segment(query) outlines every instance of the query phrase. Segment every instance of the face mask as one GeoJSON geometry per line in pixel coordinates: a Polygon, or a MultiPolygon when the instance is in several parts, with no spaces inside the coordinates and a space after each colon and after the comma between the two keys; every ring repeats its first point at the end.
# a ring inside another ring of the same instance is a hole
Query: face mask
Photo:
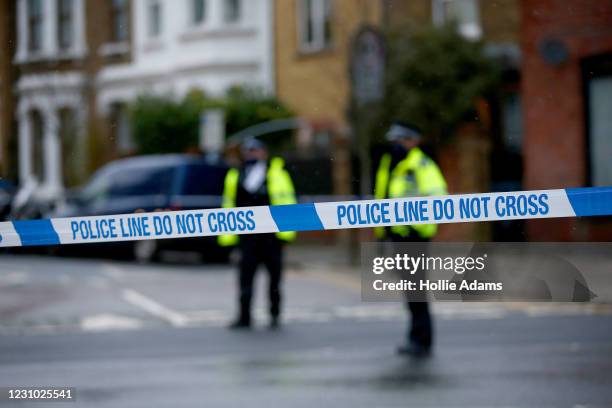
{"type": "Polygon", "coordinates": [[[402,158],[407,155],[408,151],[404,146],[398,143],[393,143],[390,148],[390,152],[392,156],[398,158],[402,158]]]}
{"type": "Polygon", "coordinates": [[[247,166],[253,165],[259,161],[256,159],[246,159],[248,160],[244,160],[244,165],[247,166]]]}

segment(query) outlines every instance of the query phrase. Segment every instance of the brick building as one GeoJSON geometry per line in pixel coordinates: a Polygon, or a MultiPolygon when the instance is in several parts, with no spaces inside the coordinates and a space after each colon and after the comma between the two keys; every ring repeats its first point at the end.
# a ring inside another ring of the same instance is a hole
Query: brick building
{"type": "Polygon", "coordinates": [[[98,73],[106,66],[128,63],[131,59],[130,44],[130,4],[127,0],[108,2],[87,2],[83,0],[18,0],[8,14],[14,22],[14,52],[9,53],[13,75],[9,86],[14,105],[11,113],[14,121],[8,137],[10,155],[8,167],[18,180],[22,192],[27,191],[38,199],[45,200],[57,196],[65,186],[71,186],[82,180],[89,170],[109,157],[113,147],[111,143],[98,143],[95,136],[104,134],[99,128],[95,80],[98,73]]]}
{"type": "Polygon", "coordinates": [[[433,24],[442,24],[451,19],[458,19],[460,33],[469,38],[484,39],[492,56],[506,56],[518,69],[519,39],[519,17],[518,0],[500,0],[493,2],[474,0],[411,0],[276,0],[274,10],[275,17],[276,91],[278,96],[300,115],[319,121],[345,124],[350,89],[348,76],[351,41],[362,26],[369,25],[383,29],[400,25],[418,28],[433,24]]]}
{"type": "MultiPolygon", "coordinates": [[[[525,133],[524,151],[525,161],[525,187],[530,189],[612,185],[612,0],[589,0],[568,2],[551,0],[522,0],[522,86],[525,133]]],[[[612,240],[612,220],[604,218],[583,220],[569,219],[530,222],[528,228],[529,238],[539,240],[612,240]]]]}
{"type": "MultiPolygon", "coordinates": [[[[522,172],[521,155],[522,129],[520,111],[520,47],[519,0],[410,0],[275,0],[276,74],[276,92],[279,97],[301,116],[324,128],[352,137],[347,117],[350,101],[349,71],[352,41],[363,26],[370,26],[383,30],[398,27],[416,29],[456,20],[459,31],[466,39],[484,39],[488,55],[504,63],[504,81],[497,98],[485,106],[484,120],[466,129],[466,135],[444,157],[443,167],[449,179],[451,192],[473,192],[517,189],[521,187],[522,172]],[[498,166],[492,172],[490,162],[511,164],[498,166]]],[[[356,150],[354,139],[344,140],[354,146],[339,147],[337,142],[321,154],[329,156],[330,149],[335,158],[333,173],[336,194],[351,193],[346,180],[351,178],[347,149],[356,150]]],[[[489,239],[492,232],[484,226],[470,224],[445,228],[441,236],[448,239],[489,239]]],[[[313,136],[312,144],[323,145],[331,140],[339,142],[342,138],[330,138],[328,133],[313,136]]],[[[508,239],[509,233],[499,223],[500,234],[492,234],[508,239]]]]}
{"type": "Polygon", "coordinates": [[[350,45],[354,35],[363,24],[381,25],[381,2],[362,0],[275,0],[276,86],[277,96],[300,115],[319,122],[332,123],[340,126],[345,124],[349,93],[348,64],[350,53],[350,45]]]}
{"type": "MultiPolygon", "coordinates": [[[[520,13],[519,0],[416,0],[410,1],[388,0],[385,15],[386,26],[402,25],[417,29],[426,25],[438,25],[452,19],[457,22],[459,31],[466,38],[484,40],[485,53],[500,63],[502,70],[502,80],[495,96],[478,104],[479,120],[465,125],[459,129],[453,143],[440,152],[439,159],[452,193],[520,190],[522,186],[522,128],[520,84],[521,80],[520,63],[521,58],[520,41],[520,13]]],[[[480,223],[447,225],[440,228],[439,238],[449,240],[523,240],[523,226],[521,222],[507,223],[480,223]]]]}
{"type": "Polygon", "coordinates": [[[11,169],[11,157],[14,153],[14,146],[11,146],[12,139],[11,134],[13,127],[13,120],[14,98],[12,91],[14,76],[14,68],[12,62],[12,57],[15,47],[15,35],[14,16],[15,2],[11,0],[0,0],[0,44],[4,44],[0,49],[0,176],[14,178],[10,171],[11,169]]]}

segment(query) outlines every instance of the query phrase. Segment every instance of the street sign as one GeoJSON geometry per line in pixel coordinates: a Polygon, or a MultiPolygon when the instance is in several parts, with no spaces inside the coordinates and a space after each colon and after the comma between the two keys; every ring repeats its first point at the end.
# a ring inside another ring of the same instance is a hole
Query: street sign
{"type": "Polygon", "coordinates": [[[350,73],[353,99],[357,106],[363,106],[368,104],[378,102],[383,98],[384,94],[385,54],[383,38],[379,32],[374,29],[369,27],[364,27],[356,36],[353,43],[350,73]]]}
{"type": "Polygon", "coordinates": [[[225,115],[223,109],[210,109],[201,113],[200,120],[200,133],[199,137],[200,143],[200,148],[207,153],[218,153],[222,151],[225,139],[225,115]]]}

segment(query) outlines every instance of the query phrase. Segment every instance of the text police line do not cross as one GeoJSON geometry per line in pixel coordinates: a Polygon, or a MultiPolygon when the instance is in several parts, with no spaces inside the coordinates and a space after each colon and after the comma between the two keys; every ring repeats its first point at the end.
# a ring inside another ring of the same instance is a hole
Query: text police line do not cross
{"type": "Polygon", "coordinates": [[[612,187],[591,187],[586,188],[490,193],[335,202],[215,209],[159,212],[37,220],[0,222],[0,247],[67,244],[208,236],[232,234],[272,233],[282,231],[326,230],[414,224],[432,224],[563,217],[612,215],[612,187]]]}
{"type": "Polygon", "coordinates": [[[509,218],[531,216],[546,216],[550,210],[547,193],[513,196],[503,196],[493,197],[487,196],[465,197],[457,199],[450,198],[438,199],[420,199],[407,201],[358,203],[347,205],[338,205],[337,210],[337,219],[338,225],[355,225],[388,224],[392,223],[401,224],[463,221],[488,219],[492,216],[499,218],[509,218]]]}
{"type": "Polygon", "coordinates": [[[253,216],[253,211],[249,209],[225,212],[211,212],[207,214],[200,212],[178,213],[170,214],[166,213],[140,214],[123,218],[111,218],[72,220],[70,226],[73,240],[103,239],[158,238],[177,236],[186,236],[215,235],[215,233],[241,233],[253,231],[256,225],[253,216]]]}

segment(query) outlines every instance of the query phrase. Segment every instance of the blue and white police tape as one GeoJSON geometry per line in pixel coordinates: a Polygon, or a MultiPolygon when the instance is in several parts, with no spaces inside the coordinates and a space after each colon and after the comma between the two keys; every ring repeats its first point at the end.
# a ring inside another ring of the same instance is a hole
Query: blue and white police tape
{"type": "Polygon", "coordinates": [[[582,188],[494,193],[402,198],[394,199],[332,202],[305,204],[162,212],[4,222],[0,223],[0,247],[30,246],[140,240],[208,236],[213,236],[230,233],[239,234],[269,233],[283,231],[307,231],[417,224],[435,224],[563,217],[583,217],[612,215],[612,187],[582,188]]]}

